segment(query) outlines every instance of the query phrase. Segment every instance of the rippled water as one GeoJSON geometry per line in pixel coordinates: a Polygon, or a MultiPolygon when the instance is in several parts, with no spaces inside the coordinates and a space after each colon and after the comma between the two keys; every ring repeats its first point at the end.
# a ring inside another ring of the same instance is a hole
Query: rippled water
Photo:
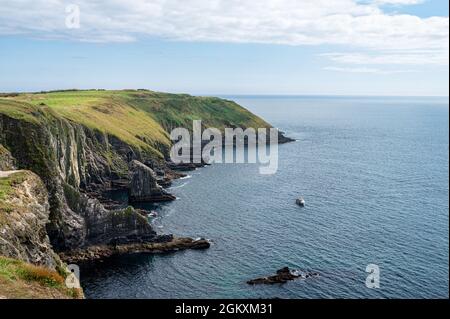
{"type": "Polygon", "coordinates": [[[283,130],[299,141],[279,146],[279,171],[273,176],[260,175],[256,165],[218,164],[191,172],[192,178],[176,181],[171,190],[180,199],[158,207],[161,217],[153,221],[160,231],[179,235],[204,236],[213,240],[213,247],[204,251],[186,251],[162,255],[137,255],[114,258],[95,267],[82,268],[82,284],[88,298],[273,298],[415,298],[448,297],[449,219],[449,196],[448,99],[428,98],[321,98],[233,97],[236,101],[283,130]],[[320,272],[319,278],[271,286],[248,286],[245,282],[250,279],[270,274],[284,266],[320,272]],[[376,263],[381,268],[380,289],[369,289],[365,287],[366,265],[376,263]],[[301,193],[308,204],[303,209],[295,205],[295,199],[301,193]]]}

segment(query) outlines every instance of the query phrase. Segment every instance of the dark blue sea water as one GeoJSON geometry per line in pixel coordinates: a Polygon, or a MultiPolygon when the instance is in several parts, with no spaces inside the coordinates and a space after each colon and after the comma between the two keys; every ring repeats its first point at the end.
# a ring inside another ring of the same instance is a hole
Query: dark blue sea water
{"type": "Polygon", "coordinates": [[[185,251],[163,255],[138,255],[115,258],[93,268],[83,268],[81,281],[88,298],[273,298],[449,298],[449,146],[448,99],[433,98],[303,97],[229,97],[259,115],[299,141],[279,146],[279,172],[270,176],[260,175],[255,164],[216,164],[191,173],[191,178],[176,181],[170,191],[180,198],[174,202],[158,206],[161,217],[153,221],[160,231],[179,235],[204,236],[213,240],[212,248],[204,251],[185,251]],[[321,276],[310,280],[299,280],[272,286],[248,286],[246,280],[272,273],[283,266],[320,272],[321,276]],[[370,289],[365,286],[366,267],[370,262],[380,266],[380,289],[370,289]],[[306,199],[306,207],[300,208],[294,204],[299,193],[306,199]]]}

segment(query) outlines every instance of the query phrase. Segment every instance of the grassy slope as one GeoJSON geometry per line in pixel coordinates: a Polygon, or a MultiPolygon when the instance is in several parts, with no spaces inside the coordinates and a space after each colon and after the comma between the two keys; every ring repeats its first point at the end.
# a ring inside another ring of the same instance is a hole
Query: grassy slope
{"type": "Polygon", "coordinates": [[[0,97],[0,112],[10,116],[32,122],[40,122],[50,115],[60,117],[115,136],[128,144],[141,148],[158,148],[158,145],[170,145],[168,133],[173,127],[192,127],[192,120],[202,120],[205,126],[221,128],[227,127],[271,127],[268,123],[251,113],[234,102],[212,97],[195,97],[183,94],[172,94],[155,92],[144,90],[125,90],[115,91],[93,90],[77,91],[67,91],[36,93],[26,93],[0,97]]]}
{"type": "Polygon", "coordinates": [[[59,299],[76,298],[82,298],[82,292],[78,289],[70,289],[65,287],[64,278],[55,271],[47,268],[35,266],[21,261],[0,256],[0,298],[55,298],[59,299]]]}

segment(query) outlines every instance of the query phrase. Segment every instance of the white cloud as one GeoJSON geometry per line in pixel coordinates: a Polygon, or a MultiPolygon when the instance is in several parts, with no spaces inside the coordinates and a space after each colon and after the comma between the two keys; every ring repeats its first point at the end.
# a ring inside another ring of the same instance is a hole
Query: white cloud
{"type": "Polygon", "coordinates": [[[328,67],[324,67],[323,69],[328,71],[332,71],[350,73],[360,73],[381,74],[391,74],[402,73],[406,73],[415,72],[411,70],[386,70],[377,68],[365,67],[338,67],[330,66],[328,67]]]}
{"type": "Polygon", "coordinates": [[[373,2],[382,5],[384,4],[389,5],[413,5],[422,3],[426,0],[376,0],[373,2]]]}
{"type": "Polygon", "coordinates": [[[262,0],[258,1],[246,0],[113,0],[109,1],[91,0],[66,1],[60,0],[0,0],[0,35],[18,34],[41,38],[50,38],[97,42],[120,42],[135,41],[142,37],[157,37],[171,40],[227,42],[238,43],[262,43],[292,45],[340,45],[361,50],[371,51],[373,55],[357,54],[336,54],[328,56],[335,62],[348,63],[441,64],[448,63],[449,17],[437,17],[421,18],[413,15],[384,13],[381,8],[383,4],[405,5],[418,3],[420,0],[377,0],[364,3],[356,0],[262,0]],[[81,13],[79,29],[67,29],[64,24],[66,15],[65,6],[71,3],[79,4],[81,13]]]}

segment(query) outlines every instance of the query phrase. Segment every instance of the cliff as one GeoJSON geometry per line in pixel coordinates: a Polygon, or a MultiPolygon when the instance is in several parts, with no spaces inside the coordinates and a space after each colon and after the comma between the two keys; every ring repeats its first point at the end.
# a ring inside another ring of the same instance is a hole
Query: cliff
{"type": "Polygon", "coordinates": [[[63,284],[68,273],[64,264],[53,250],[45,228],[49,217],[49,207],[47,190],[39,177],[30,171],[0,171],[0,298],[82,298],[84,293],[79,289],[69,289],[63,284]]]}
{"type": "MultiPolygon", "coordinates": [[[[89,248],[122,245],[131,249],[155,250],[151,243],[161,243],[162,249],[199,247],[199,243],[186,240],[181,242],[169,236],[159,235],[153,230],[146,217],[132,207],[121,209],[106,207],[101,193],[113,187],[128,188],[130,201],[149,201],[174,200],[173,196],[161,187],[170,184],[170,180],[180,175],[172,170],[178,168],[167,161],[171,144],[169,133],[173,127],[191,128],[192,120],[199,119],[206,126],[222,129],[226,127],[271,127],[268,123],[231,101],[210,97],[197,97],[154,92],[145,90],[129,90],[115,91],[93,90],[80,90],[14,94],[0,94],[0,172],[14,169],[25,170],[11,175],[3,172],[2,185],[9,190],[0,197],[0,226],[3,219],[3,231],[0,235],[0,254],[36,264],[55,268],[60,261],[53,251],[62,255],[73,250],[81,251],[89,248]]],[[[200,247],[210,247],[205,240],[200,247]]],[[[285,138],[280,133],[280,142],[285,138]]]]}
{"type": "Polygon", "coordinates": [[[46,266],[50,268],[54,268],[62,263],[53,251],[46,230],[46,224],[49,219],[49,208],[47,190],[39,177],[30,171],[1,171],[0,176],[0,255],[23,260],[30,263],[46,266]]]}
{"type": "MultiPolygon", "coordinates": [[[[50,110],[37,110],[31,121],[0,114],[0,141],[10,152],[19,168],[28,169],[39,175],[42,179],[48,192],[50,209],[47,231],[54,249],[60,251],[81,247],[94,243],[112,236],[109,231],[112,227],[104,227],[106,221],[110,219],[110,214],[96,198],[88,195],[88,191],[105,188],[111,180],[128,176],[127,160],[128,156],[140,158],[159,158],[155,155],[144,155],[141,149],[129,146],[115,137],[99,132],[57,116],[50,110]],[[105,229],[100,234],[97,229],[105,229]]],[[[5,109],[0,107],[0,113],[5,109]]],[[[133,228],[130,233],[136,233],[133,228]]]]}

